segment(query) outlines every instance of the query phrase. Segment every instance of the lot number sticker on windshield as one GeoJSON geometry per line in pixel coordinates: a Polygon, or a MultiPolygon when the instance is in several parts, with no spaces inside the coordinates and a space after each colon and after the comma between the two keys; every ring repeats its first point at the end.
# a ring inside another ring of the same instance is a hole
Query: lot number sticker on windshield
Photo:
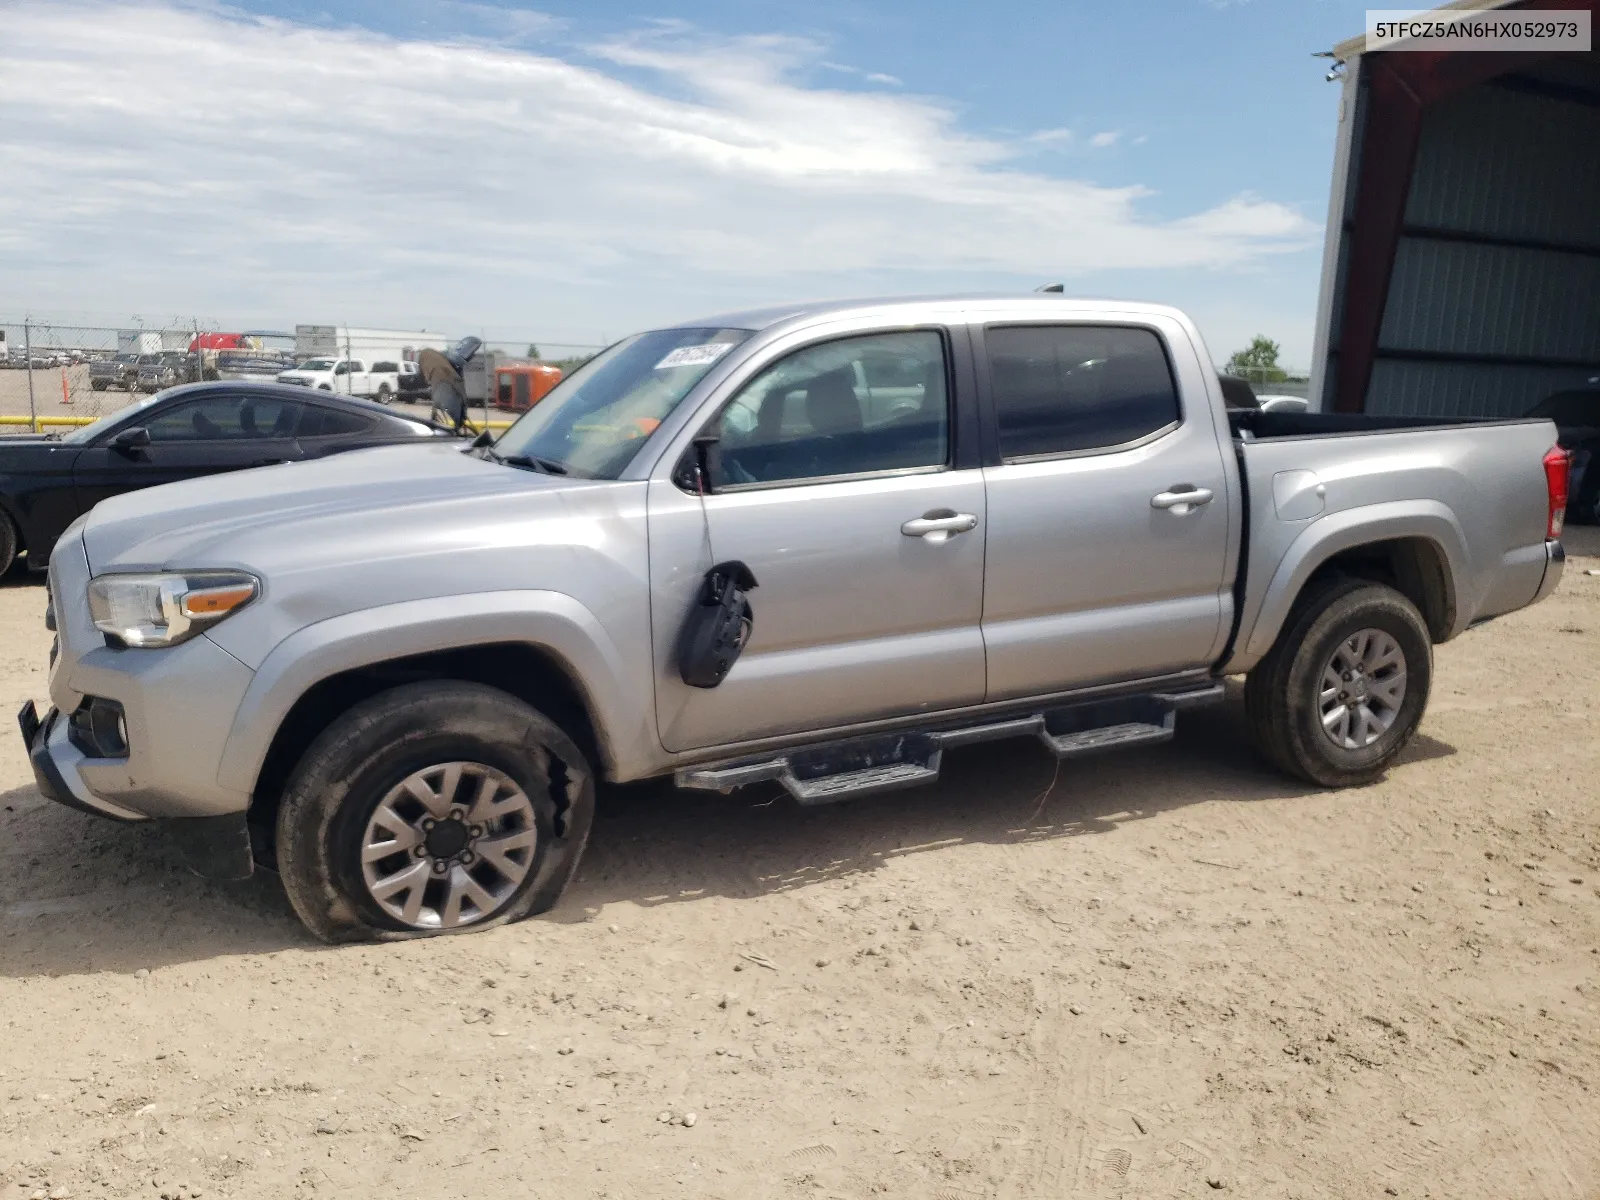
{"type": "Polygon", "coordinates": [[[656,364],[654,370],[659,370],[687,366],[707,366],[713,363],[733,347],[731,343],[708,343],[680,347],[672,351],[656,364]]]}

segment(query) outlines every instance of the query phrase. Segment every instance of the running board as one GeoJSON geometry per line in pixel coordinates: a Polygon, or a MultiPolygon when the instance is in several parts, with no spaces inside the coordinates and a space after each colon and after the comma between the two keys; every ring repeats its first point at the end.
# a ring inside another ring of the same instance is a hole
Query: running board
{"type": "Polygon", "coordinates": [[[1173,738],[1177,711],[1220,701],[1225,691],[1220,683],[1197,689],[1159,693],[1071,705],[1024,716],[962,728],[875,735],[799,748],[769,757],[739,759],[679,770],[674,777],[679,788],[722,791],[765,781],[778,781],[802,806],[812,806],[934,782],[939,776],[943,749],[1022,736],[1035,736],[1058,758],[1069,759],[1118,748],[1164,742],[1173,738]]]}

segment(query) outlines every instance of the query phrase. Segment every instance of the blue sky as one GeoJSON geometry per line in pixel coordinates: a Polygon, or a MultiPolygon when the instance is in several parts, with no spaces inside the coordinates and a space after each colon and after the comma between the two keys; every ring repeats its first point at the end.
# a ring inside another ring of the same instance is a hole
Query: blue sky
{"type": "Polygon", "coordinates": [[[1174,302],[1194,311],[1217,359],[1258,331],[1282,341],[1289,361],[1308,364],[1339,89],[1311,54],[1361,30],[1364,7],[1346,0],[1164,0],[1141,3],[896,3],[506,4],[416,0],[246,4],[21,2],[9,6],[0,59],[0,157],[14,169],[0,201],[0,312],[189,313],[245,325],[348,320],[583,342],[698,313],[797,296],[1020,287],[1064,279],[1069,291],[1174,302]]]}

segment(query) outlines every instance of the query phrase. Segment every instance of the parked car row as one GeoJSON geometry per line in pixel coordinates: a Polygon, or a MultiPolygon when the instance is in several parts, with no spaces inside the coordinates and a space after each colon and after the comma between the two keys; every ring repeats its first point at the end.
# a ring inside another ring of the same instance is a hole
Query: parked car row
{"type": "Polygon", "coordinates": [[[63,367],[91,361],[93,357],[90,352],[79,350],[34,350],[31,355],[19,350],[0,356],[0,369],[26,369],[30,366],[36,370],[63,367]]]}

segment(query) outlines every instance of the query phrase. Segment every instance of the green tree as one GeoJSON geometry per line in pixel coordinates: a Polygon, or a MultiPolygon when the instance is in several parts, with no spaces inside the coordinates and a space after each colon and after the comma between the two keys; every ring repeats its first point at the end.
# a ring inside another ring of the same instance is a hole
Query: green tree
{"type": "Polygon", "coordinates": [[[1227,368],[1229,372],[1254,382],[1281,382],[1287,378],[1286,372],[1277,364],[1281,346],[1264,335],[1258,334],[1253,338],[1248,348],[1234,352],[1228,361],[1227,368]]]}
{"type": "Polygon", "coordinates": [[[537,345],[533,344],[529,344],[527,348],[526,357],[530,359],[537,360],[541,357],[537,345]]]}

